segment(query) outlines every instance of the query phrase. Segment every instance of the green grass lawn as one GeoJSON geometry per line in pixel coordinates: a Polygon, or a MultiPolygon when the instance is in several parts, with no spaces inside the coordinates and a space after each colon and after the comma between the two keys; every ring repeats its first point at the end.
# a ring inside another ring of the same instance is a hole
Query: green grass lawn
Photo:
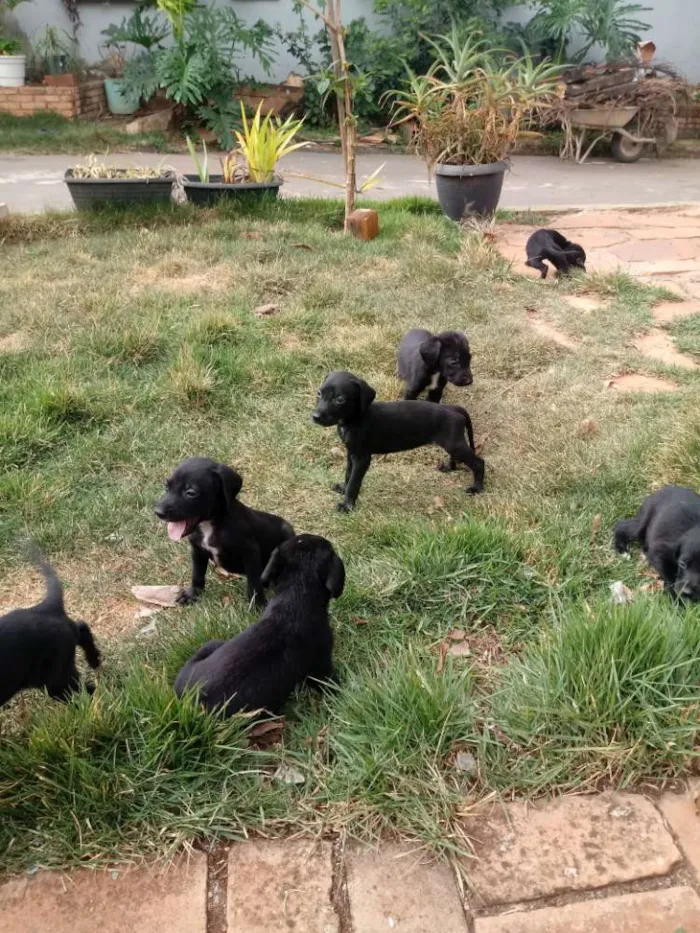
{"type": "Polygon", "coordinates": [[[25,117],[17,117],[0,113],[0,152],[7,151],[23,154],[79,154],[127,151],[154,151],[158,152],[179,151],[181,147],[180,143],[175,144],[163,132],[156,132],[128,135],[123,131],[123,124],[106,121],[71,120],[54,113],[39,113],[25,117]]]}
{"type": "MultiPolygon", "coordinates": [[[[189,839],[343,829],[368,839],[388,830],[437,849],[468,846],[458,819],[467,806],[489,793],[528,795],[681,776],[692,766],[700,723],[700,608],[679,609],[650,588],[644,567],[612,553],[609,532],[616,518],[632,514],[651,487],[670,480],[700,486],[698,374],[649,363],[632,350],[632,336],[651,325],[650,309],[658,294],[620,276],[544,284],[518,276],[476,231],[461,233],[429,203],[406,201],[380,205],[382,235],[368,245],[342,235],[339,203],[290,200],[247,215],[222,210],[14,218],[3,227],[0,287],[0,606],[28,604],[40,588],[18,553],[18,540],[30,535],[63,575],[69,612],[89,622],[105,654],[97,692],[62,707],[39,695],[19,697],[0,712],[0,871],[171,851],[189,839]],[[303,690],[289,703],[281,743],[261,747],[250,742],[245,720],[204,716],[192,700],[176,701],[170,684],[182,663],[206,638],[230,636],[251,622],[242,581],[222,580],[212,573],[201,604],[156,615],[156,636],[143,637],[130,586],[187,580],[188,547],[172,543],[152,512],[165,478],[179,460],[197,453],[233,464],[244,475],[243,500],[332,540],[347,565],[347,591],[331,608],[342,689],[329,697],[303,690]],[[439,450],[425,449],[375,460],[354,514],[338,515],[331,487],[344,469],[337,435],[309,422],[317,387],[331,368],[361,373],[385,400],[400,397],[394,351],[403,332],[415,325],[465,329],[472,343],[475,383],[469,391],[448,388],[446,401],[467,406],[487,468],[485,494],[467,499],[468,473],[438,474],[439,450]],[[642,369],[674,378],[679,390],[665,395],[623,395],[605,388],[611,375],[642,369]],[[532,309],[575,343],[569,350],[535,331],[527,318],[532,309]],[[605,299],[599,312],[575,313],[562,298],[586,290],[605,299]],[[633,606],[612,607],[609,585],[621,579],[638,594],[633,606]],[[298,769],[306,780],[294,786],[274,778],[280,764],[298,769]],[[472,752],[476,770],[457,770],[457,752],[472,752]],[[275,302],[280,313],[257,319],[252,309],[275,302]]],[[[700,354],[690,321],[678,329],[688,351],[700,354]]]]}

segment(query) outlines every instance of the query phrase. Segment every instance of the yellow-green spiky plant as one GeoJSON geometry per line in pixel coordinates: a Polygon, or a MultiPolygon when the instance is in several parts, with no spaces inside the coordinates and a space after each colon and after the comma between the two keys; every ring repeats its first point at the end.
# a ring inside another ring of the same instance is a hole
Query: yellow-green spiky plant
{"type": "Polygon", "coordinates": [[[292,142],[303,125],[303,120],[297,120],[290,116],[284,121],[270,112],[262,119],[261,112],[262,102],[258,107],[254,116],[249,122],[246,116],[244,107],[241,103],[243,132],[236,131],[240,152],[247,161],[249,182],[268,182],[274,179],[276,163],[284,156],[309,144],[305,142],[292,142]]]}

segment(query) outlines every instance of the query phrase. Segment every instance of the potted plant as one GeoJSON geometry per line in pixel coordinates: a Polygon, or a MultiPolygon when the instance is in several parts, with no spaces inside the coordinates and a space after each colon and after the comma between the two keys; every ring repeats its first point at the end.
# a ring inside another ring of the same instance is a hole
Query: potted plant
{"type": "Polygon", "coordinates": [[[75,42],[67,33],[53,26],[47,26],[39,38],[32,42],[32,71],[38,76],[42,76],[44,85],[57,86],[74,86],[78,84],[79,75],[82,69],[82,64],[76,50],[75,42]]]}
{"type": "Polygon", "coordinates": [[[174,170],[160,166],[155,168],[144,167],[122,168],[99,163],[94,155],[90,155],[84,165],[78,165],[66,171],[64,178],[77,209],[90,208],[106,204],[161,203],[166,204],[170,202],[175,175],[174,170]]]}
{"type": "Polygon", "coordinates": [[[203,161],[198,160],[192,141],[187,137],[187,143],[198,173],[183,175],[182,184],[189,201],[198,204],[211,204],[222,198],[234,198],[259,199],[266,196],[277,197],[283,179],[275,171],[277,162],[284,156],[309,144],[305,142],[293,142],[294,138],[303,125],[303,121],[289,117],[284,121],[270,113],[262,119],[260,104],[253,118],[249,122],[241,103],[242,131],[236,131],[238,146],[221,161],[222,174],[210,175],[208,168],[208,156],[205,143],[203,161]]]}
{"type": "Polygon", "coordinates": [[[25,0],[0,0],[0,87],[20,87],[25,84],[26,66],[26,56],[23,51],[23,44],[21,40],[4,32],[4,14],[13,10],[25,0]]]}
{"type": "Polygon", "coordinates": [[[435,175],[438,198],[445,215],[458,222],[468,213],[491,215],[497,208],[509,156],[523,127],[533,112],[545,110],[562,92],[556,83],[560,68],[547,61],[536,64],[527,52],[519,59],[488,47],[484,41],[472,34],[465,42],[454,28],[451,35],[430,40],[436,54],[435,62],[424,77],[410,73],[407,90],[395,92],[395,125],[414,120],[417,126],[412,147],[424,158],[435,175]]]}

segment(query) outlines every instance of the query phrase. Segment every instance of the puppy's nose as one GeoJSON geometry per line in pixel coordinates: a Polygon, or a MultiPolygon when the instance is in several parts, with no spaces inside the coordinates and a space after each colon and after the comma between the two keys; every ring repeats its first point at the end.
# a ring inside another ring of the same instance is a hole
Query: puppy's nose
{"type": "Polygon", "coordinates": [[[471,373],[469,373],[466,377],[465,381],[465,385],[470,387],[473,383],[473,377],[471,373]]]}
{"type": "Polygon", "coordinates": [[[318,411],[314,411],[311,416],[312,421],[317,424],[321,423],[321,416],[319,412],[318,411]]]}
{"type": "Polygon", "coordinates": [[[154,511],[157,517],[163,521],[166,517],[166,510],[162,504],[163,503],[159,503],[155,505],[154,511]]]}

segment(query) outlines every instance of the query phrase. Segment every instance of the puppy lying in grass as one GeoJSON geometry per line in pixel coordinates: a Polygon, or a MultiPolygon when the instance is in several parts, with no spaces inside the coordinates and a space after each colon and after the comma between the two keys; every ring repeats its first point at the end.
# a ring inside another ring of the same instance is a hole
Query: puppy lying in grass
{"type": "Polygon", "coordinates": [[[568,274],[572,268],[586,271],[585,265],[586,257],[584,249],[579,245],[567,240],[562,234],[555,230],[543,228],[532,234],[527,241],[526,248],[527,259],[526,265],[540,271],[542,280],[546,278],[548,269],[543,260],[549,261],[555,268],[557,276],[568,274]]]}
{"type": "Polygon", "coordinates": [[[236,498],[242,487],[242,477],[231,468],[207,458],[193,457],[183,461],[166,482],[166,493],[155,507],[156,516],[168,523],[168,534],[172,540],[188,539],[191,547],[192,569],[191,585],[182,591],[177,601],[181,604],[195,603],[204,589],[208,561],[230,573],[246,574],[249,598],[261,604],[265,601],[260,575],[275,548],[294,535],[292,526],[278,516],[248,508],[236,498]]]}
{"type": "Polygon", "coordinates": [[[406,384],[404,400],[414,400],[428,388],[427,401],[439,403],[448,382],[456,386],[468,386],[474,383],[470,367],[471,354],[467,338],[463,333],[455,331],[445,331],[435,336],[425,329],[412,329],[405,335],[398,348],[398,375],[406,384]]]}
{"type": "Polygon", "coordinates": [[[665,590],[676,597],[694,600],[700,599],[700,495],[688,488],[673,486],[666,486],[646,498],[635,518],[617,522],[614,531],[614,542],[616,550],[621,553],[627,552],[631,543],[638,542],[652,567],[658,572],[664,583],[665,590]]]}
{"type": "Polygon", "coordinates": [[[280,714],[291,692],[307,678],[321,683],[335,680],[332,658],[333,636],[329,621],[328,607],[331,598],[337,598],[343,593],[345,578],[344,564],[329,542],[322,537],[304,534],[294,537],[275,549],[262,575],[262,586],[274,584],[275,590],[260,620],[229,641],[214,640],[203,645],[178,673],[173,689],[179,697],[188,689],[196,688],[199,699],[208,711],[223,707],[228,715],[244,710],[264,710],[274,715],[280,714]]]}
{"type": "MultiPolygon", "coordinates": [[[[81,647],[91,668],[96,669],[100,666],[100,655],[88,625],[81,621],[75,622],[67,616],[64,607],[62,586],[53,568],[38,556],[33,559],[44,577],[46,588],[45,598],[33,608],[13,610],[0,619],[0,707],[25,688],[45,689],[51,698],[65,702],[80,688],[80,679],[75,662],[76,647],[81,647]]],[[[94,685],[88,682],[84,686],[90,694],[95,690],[94,685]]]]}
{"type": "Polygon", "coordinates": [[[338,434],[348,450],[345,482],[332,487],[345,498],[335,509],[346,513],[354,508],[364,477],[371,463],[372,455],[394,453],[432,444],[442,447],[450,458],[438,468],[444,472],[454,470],[459,462],[466,463],[474,474],[474,483],[466,490],[471,495],[483,489],[484,461],[475,454],[472,424],[468,414],[462,407],[435,404],[423,401],[375,402],[376,391],[363,380],[347,371],[335,371],[327,377],[318,392],[316,408],[311,416],[314,423],[323,426],[338,425],[338,434]]]}

